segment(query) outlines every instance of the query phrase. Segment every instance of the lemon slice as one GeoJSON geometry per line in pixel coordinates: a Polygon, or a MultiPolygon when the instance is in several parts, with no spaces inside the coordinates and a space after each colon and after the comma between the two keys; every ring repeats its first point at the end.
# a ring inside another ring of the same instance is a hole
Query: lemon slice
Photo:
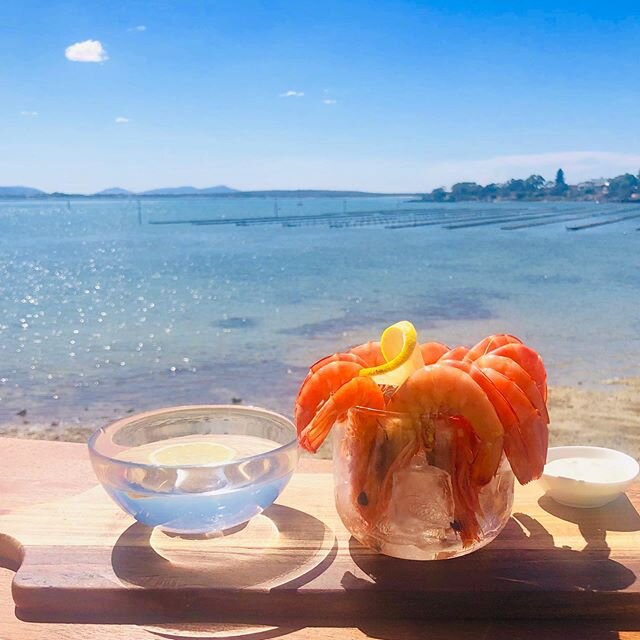
{"type": "Polygon", "coordinates": [[[190,443],[183,443],[169,444],[156,450],[150,454],[150,459],[153,464],[162,465],[178,466],[189,465],[211,465],[224,463],[232,460],[236,453],[232,448],[218,443],[202,442],[199,443],[194,442],[190,443]]]}
{"type": "Polygon", "coordinates": [[[416,370],[424,366],[424,362],[418,342],[416,329],[411,322],[401,321],[386,328],[381,337],[381,350],[386,362],[378,366],[360,370],[359,375],[371,377],[378,384],[400,386],[416,370]]]}

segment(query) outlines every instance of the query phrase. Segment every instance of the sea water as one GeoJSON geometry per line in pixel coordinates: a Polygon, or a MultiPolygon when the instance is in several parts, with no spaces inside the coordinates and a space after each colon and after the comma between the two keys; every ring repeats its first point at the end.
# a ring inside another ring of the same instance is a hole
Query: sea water
{"type": "Polygon", "coordinates": [[[326,354],[377,337],[388,324],[404,318],[414,322],[422,340],[438,340],[452,345],[473,343],[491,332],[513,332],[542,353],[552,384],[597,385],[610,378],[636,375],[640,351],[640,221],[636,219],[578,232],[566,231],[564,223],[508,231],[499,225],[446,229],[438,225],[393,230],[383,226],[336,228],[325,226],[231,226],[157,225],[150,222],[249,217],[379,209],[418,208],[482,216],[494,212],[611,212],[625,206],[588,203],[465,203],[441,205],[404,202],[407,198],[278,198],[211,198],[141,199],[142,225],[135,199],[94,199],[11,201],[0,201],[0,424],[93,427],[128,412],[168,405],[240,401],[265,406],[290,416],[296,391],[310,364],[326,354]]]}
{"type": "Polygon", "coordinates": [[[104,486],[116,503],[142,523],[153,527],[158,526],[168,531],[193,534],[219,532],[243,523],[270,506],[290,479],[291,473],[287,456],[269,455],[256,457],[279,448],[279,443],[261,437],[231,434],[199,434],[168,439],[131,448],[118,454],[117,459],[127,462],[140,463],[140,466],[124,466],[116,472],[111,468],[109,475],[111,482],[105,482],[104,486]],[[215,454],[207,461],[207,449],[211,449],[215,454]]]}

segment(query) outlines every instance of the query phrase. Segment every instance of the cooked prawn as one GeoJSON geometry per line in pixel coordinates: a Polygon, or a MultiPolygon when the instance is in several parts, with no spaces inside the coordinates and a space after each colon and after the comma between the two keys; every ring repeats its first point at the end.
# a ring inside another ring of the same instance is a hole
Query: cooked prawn
{"type": "MultiPolygon", "coordinates": [[[[501,448],[502,444],[503,428],[492,404],[486,394],[467,372],[441,363],[436,363],[415,371],[397,391],[392,397],[388,405],[388,410],[418,416],[425,414],[451,416],[462,416],[470,422],[475,433],[487,447],[501,448]]],[[[482,470],[482,476],[493,477],[499,462],[495,462],[495,467],[482,470]]]]}
{"type": "Polygon", "coordinates": [[[356,362],[338,360],[330,362],[319,368],[309,376],[303,383],[296,399],[294,413],[294,420],[299,434],[309,424],[323,404],[346,383],[357,376],[362,367],[356,362]]]}
{"type": "Polygon", "coordinates": [[[349,483],[352,502],[366,522],[371,522],[370,513],[377,511],[377,499],[379,491],[380,483],[371,478],[377,478],[375,459],[376,455],[376,444],[379,439],[384,437],[374,411],[364,410],[358,411],[349,411],[347,415],[345,436],[343,437],[341,456],[348,461],[349,469],[349,483]]]}
{"type": "Polygon", "coordinates": [[[524,344],[511,343],[500,347],[493,351],[493,355],[509,357],[521,366],[531,377],[534,381],[540,392],[545,403],[547,399],[546,371],[543,361],[537,352],[524,344]]]}
{"type": "Polygon", "coordinates": [[[338,361],[348,361],[357,363],[364,368],[366,365],[365,361],[354,353],[344,352],[339,352],[322,358],[315,363],[310,367],[309,374],[310,375],[331,362],[338,361]]]}
{"type": "MultiPolygon", "coordinates": [[[[460,369],[469,374],[482,389],[492,404],[503,428],[505,447],[507,441],[519,436],[518,425],[519,427],[518,417],[509,403],[486,374],[474,363],[467,361],[448,360],[440,363],[460,369]]],[[[472,473],[473,481],[479,485],[487,484],[493,476],[482,474],[498,467],[502,453],[502,448],[485,446],[481,443],[475,458],[472,473]]]]}
{"type": "Polygon", "coordinates": [[[468,351],[468,347],[462,346],[458,346],[444,353],[438,360],[462,360],[466,355],[468,351]]]}
{"type": "Polygon", "coordinates": [[[489,353],[475,360],[476,365],[481,368],[488,367],[493,369],[501,373],[509,378],[526,394],[528,399],[548,423],[549,419],[548,411],[544,400],[536,384],[529,374],[515,361],[509,357],[496,355],[493,353],[489,353]]]}
{"type": "Polygon", "coordinates": [[[349,353],[354,354],[361,358],[366,363],[366,367],[372,367],[379,366],[387,362],[382,353],[380,343],[379,341],[371,341],[357,346],[350,349],[349,353]]]}
{"type": "Polygon", "coordinates": [[[516,344],[520,344],[521,340],[513,335],[507,334],[494,334],[483,339],[471,348],[466,355],[465,359],[474,361],[479,357],[495,350],[503,345],[515,343],[516,344]]]}
{"type": "Polygon", "coordinates": [[[307,383],[313,374],[323,367],[332,362],[338,361],[355,362],[365,368],[365,364],[363,360],[354,354],[343,352],[338,352],[324,357],[315,362],[310,368],[306,376],[301,385],[298,395],[299,396],[302,389],[307,383]]]}
{"type": "Polygon", "coordinates": [[[483,389],[465,369],[439,362],[414,372],[392,398],[388,406],[389,410],[408,413],[419,419],[421,415],[427,414],[435,420],[448,419],[452,427],[451,475],[459,529],[463,542],[466,547],[479,537],[479,528],[476,516],[480,509],[477,496],[484,481],[493,477],[499,464],[503,448],[503,427],[492,403],[483,389]]]}
{"type": "Polygon", "coordinates": [[[482,513],[479,500],[480,487],[472,481],[471,472],[473,461],[477,456],[477,450],[480,442],[474,432],[470,423],[462,417],[448,418],[448,426],[451,430],[450,463],[451,467],[450,472],[454,502],[454,508],[455,528],[459,534],[464,546],[466,547],[481,539],[481,531],[477,516],[482,513]]]}
{"type": "Polygon", "coordinates": [[[349,461],[349,467],[352,502],[363,519],[371,528],[384,513],[391,496],[393,477],[395,471],[405,467],[419,450],[421,444],[418,432],[412,420],[401,416],[395,418],[385,414],[382,420],[378,412],[361,409],[349,412],[342,453],[349,461]]]}
{"type": "Polygon", "coordinates": [[[441,343],[435,342],[428,342],[420,345],[420,348],[425,365],[433,364],[440,359],[443,355],[449,351],[449,347],[441,343]]]}
{"type": "Polygon", "coordinates": [[[519,482],[523,485],[541,476],[544,467],[547,451],[544,445],[546,441],[547,424],[545,420],[530,402],[524,392],[508,377],[491,368],[484,368],[484,372],[494,384],[509,403],[518,417],[518,428],[512,432],[505,432],[504,451],[519,482]]]}
{"type": "MultiPolygon", "coordinates": [[[[334,423],[347,413],[349,409],[358,406],[368,407],[374,409],[383,409],[385,405],[384,396],[379,386],[371,379],[367,377],[354,377],[343,383],[327,398],[308,424],[299,433],[299,441],[301,446],[311,452],[315,452],[325,439],[334,423]]],[[[334,364],[346,364],[344,363],[333,363],[319,370],[319,374],[334,364]]]]}

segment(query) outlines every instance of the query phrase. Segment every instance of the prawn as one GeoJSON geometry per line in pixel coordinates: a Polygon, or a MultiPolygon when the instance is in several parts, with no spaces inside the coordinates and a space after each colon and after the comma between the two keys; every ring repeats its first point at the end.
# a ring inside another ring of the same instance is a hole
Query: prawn
{"type": "MultiPolygon", "coordinates": [[[[390,412],[409,413],[415,416],[439,414],[453,416],[461,415],[468,420],[477,436],[489,446],[500,448],[502,444],[503,428],[492,404],[483,390],[467,372],[439,362],[435,364],[426,366],[412,373],[392,397],[387,408],[390,412]]],[[[492,478],[497,468],[497,462],[495,468],[484,470],[492,478]]]]}
{"type": "MultiPolygon", "coordinates": [[[[379,410],[384,409],[385,403],[384,396],[379,386],[371,379],[367,377],[359,377],[357,375],[342,383],[324,402],[321,407],[304,428],[300,429],[300,424],[296,423],[299,430],[299,441],[301,446],[314,454],[325,439],[335,422],[339,421],[352,407],[361,406],[379,410]]],[[[322,369],[318,373],[326,370],[333,365],[328,365],[322,369]]]]}
{"type": "MultiPolygon", "coordinates": [[[[533,381],[521,367],[509,359],[501,356],[486,355],[479,358],[475,363],[451,361],[444,363],[467,371],[481,387],[491,401],[504,429],[504,451],[518,480],[522,485],[540,476],[543,467],[547,449],[546,444],[548,436],[547,422],[538,409],[513,378],[517,377],[523,385],[528,385],[530,393],[539,398],[542,408],[544,404],[533,381]]],[[[492,478],[481,478],[481,481],[487,482],[492,478]]],[[[482,448],[478,455],[483,456],[482,448]]]]}
{"type": "Polygon", "coordinates": [[[502,346],[494,350],[492,354],[498,356],[505,356],[510,358],[522,367],[530,376],[533,379],[541,394],[544,402],[546,402],[547,398],[546,370],[543,361],[537,352],[533,349],[523,344],[511,343],[502,346]]]}
{"type": "Polygon", "coordinates": [[[480,510],[478,495],[482,485],[479,481],[492,478],[496,473],[502,453],[504,429],[492,403],[483,389],[465,369],[439,362],[415,371],[392,397],[388,406],[388,410],[412,414],[416,420],[425,415],[448,419],[452,429],[451,472],[459,531],[465,547],[479,538],[479,528],[476,515],[480,510]]]}
{"type": "MultiPolygon", "coordinates": [[[[492,404],[504,431],[504,444],[505,448],[508,440],[519,437],[519,423],[517,414],[489,377],[474,363],[466,361],[455,361],[442,361],[442,364],[457,368],[469,374],[472,378],[482,389],[492,404]]],[[[481,485],[488,484],[494,475],[483,475],[482,471],[489,472],[499,466],[502,450],[496,447],[485,448],[481,445],[474,459],[472,476],[476,484],[481,485]]],[[[525,446],[520,442],[521,447],[525,446]]]]}
{"type": "Polygon", "coordinates": [[[349,349],[349,353],[357,356],[365,362],[365,367],[373,367],[382,365],[386,363],[386,360],[383,355],[379,341],[370,341],[349,349]]]}
{"type": "Polygon", "coordinates": [[[477,456],[477,449],[479,441],[468,421],[460,417],[453,417],[448,419],[446,428],[450,430],[451,445],[449,450],[452,487],[452,491],[454,499],[454,528],[459,533],[464,546],[466,547],[480,540],[481,530],[477,517],[482,511],[479,499],[479,486],[473,482],[470,471],[472,467],[472,462],[477,456]]]}
{"type": "Polygon", "coordinates": [[[443,355],[449,351],[449,347],[441,343],[435,342],[428,342],[420,345],[420,348],[425,365],[433,364],[439,360],[443,355]]]}
{"type": "Polygon", "coordinates": [[[465,359],[473,361],[481,356],[493,351],[502,346],[513,343],[520,344],[523,342],[518,338],[509,334],[495,334],[486,337],[471,348],[466,355],[465,359]]]}
{"type": "Polygon", "coordinates": [[[351,499],[354,506],[369,527],[374,526],[386,509],[391,497],[393,474],[398,470],[406,466],[418,451],[421,443],[413,422],[402,416],[395,417],[386,413],[383,420],[377,411],[362,409],[355,411],[349,411],[345,436],[343,443],[342,455],[349,461],[349,482],[351,489],[351,499]]]}
{"type": "Polygon", "coordinates": [[[547,424],[545,420],[530,402],[524,392],[508,377],[491,368],[485,368],[483,371],[509,403],[518,416],[518,427],[519,437],[505,438],[504,447],[505,453],[518,480],[523,485],[541,476],[544,467],[547,450],[544,444],[547,440],[547,424]]]}
{"type": "Polygon", "coordinates": [[[364,368],[366,365],[365,361],[354,353],[344,352],[339,352],[322,358],[311,366],[307,377],[329,363],[336,361],[344,361],[355,362],[359,364],[364,368]]]}
{"type": "Polygon", "coordinates": [[[544,417],[546,422],[549,423],[549,414],[544,400],[536,384],[529,374],[514,360],[508,357],[496,355],[492,352],[477,359],[474,363],[479,367],[483,368],[487,367],[496,370],[511,379],[527,396],[529,400],[540,414],[544,417]]]}
{"type": "Polygon", "coordinates": [[[444,353],[438,360],[462,360],[466,355],[469,350],[468,347],[462,346],[458,346],[444,353]]]}
{"type": "Polygon", "coordinates": [[[310,367],[308,372],[299,389],[297,401],[304,387],[309,381],[313,374],[323,367],[332,362],[340,361],[351,362],[355,362],[364,367],[366,366],[365,362],[360,358],[354,354],[343,352],[335,353],[320,359],[310,367]]]}
{"type": "Polygon", "coordinates": [[[296,398],[294,410],[294,420],[299,434],[312,420],[320,408],[328,401],[332,394],[336,393],[342,386],[357,376],[362,367],[358,362],[336,360],[319,367],[305,379],[296,398]]]}

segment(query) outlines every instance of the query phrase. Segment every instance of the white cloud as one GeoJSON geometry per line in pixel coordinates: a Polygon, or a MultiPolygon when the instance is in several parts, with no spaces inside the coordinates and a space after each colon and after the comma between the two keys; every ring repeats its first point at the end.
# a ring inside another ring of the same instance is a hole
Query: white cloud
{"type": "Polygon", "coordinates": [[[137,25],[139,26],[132,27],[128,29],[129,31],[142,32],[146,31],[147,27],[144,25],[137,25]]]}
{"type": "Polygon", "coordinates": [[[76,62],[103,62],[108,60],[108,56],[99,40],[87,40],[85,41],[76,43],[70,46],[65,49],[65,56],[68,60],[76,62]]]}
{"type": "Polygon", "coordinates": [[[337,103],[338,102],[334,99],[325,99],[324,98],[323,103],[329,105],[333,105],[337,103]]]}
{"type": "Polygon", "coordinates": [[[26,117],[32,118],[38,116],[38,112],[36,111],[21,111],[20,114],[21,116],[26,117]]]}
{"type": "Polygon", "coordinates": [[[129,123],[129,118],[121,116],[115,118],[115,123],[118,124],[125,124],[129,123]]]}
{"type": "Polygon", "coordinates": [[[304,96],[304,92],[300,92],[292,90],[289,90],[285,92],[278,95],[281,97],[302,97],[304,96]]]}
{"type": "Polygon", "coordinates": [[[557,168],[563,168],[568,182],[575,183],[592,178],[611,177],[626,172],[636,173],[640,167],[640,154],[635,154],[601,151],[572,151],[568,152],[551,152],[535,154],[506,155],[477,160],[444,162],[434,163],[426,167],[425,177],[429,187],[448,186],[459,181],[473,181],[483,184],[494,182],[500,183],[512,178],[522,178],[532,174],[539,174],[549,180],[554,179],[557,168]]]}

